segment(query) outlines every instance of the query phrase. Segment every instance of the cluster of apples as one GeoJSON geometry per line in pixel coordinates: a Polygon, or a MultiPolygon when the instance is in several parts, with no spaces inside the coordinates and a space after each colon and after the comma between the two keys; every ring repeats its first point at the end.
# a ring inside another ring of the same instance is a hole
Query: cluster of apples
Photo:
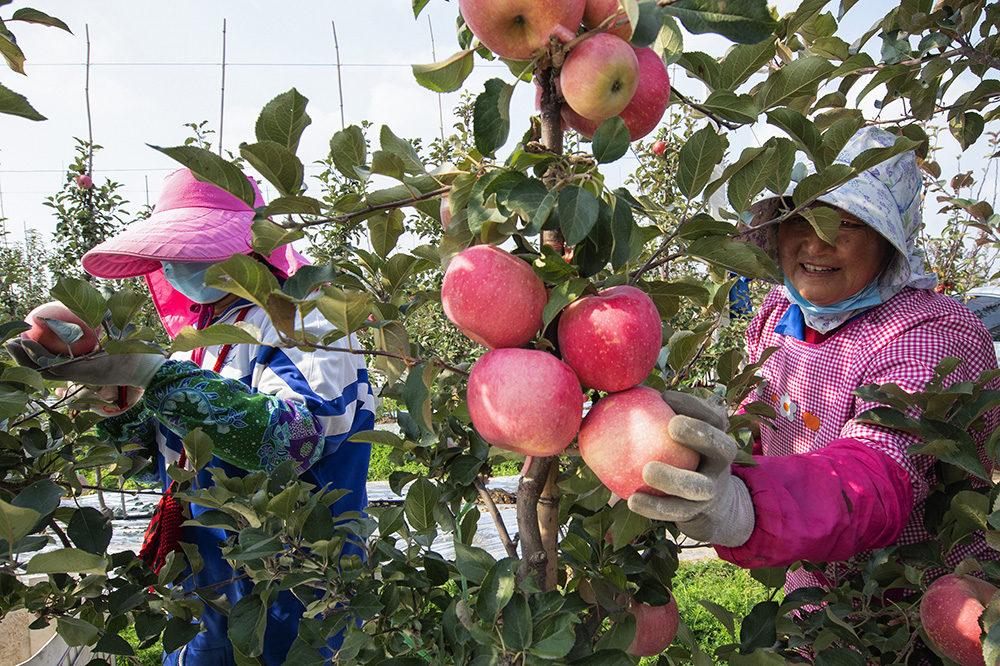
{"type": "Polygon", "coordinates": [[[628,42],[633,30],[617,0],[459,0],[460,9],[467,25],[482,44],[498,55],[515,60],[531,60],[540,49],[548,47],[552,36],[564,44],[574,40],[581,29],[592,32],[569,49],[556,80],[560,94],[565,101],[561,113],[563,124],[591,139],[602,122],[614,116],[622,118],[633,142],[654,130],[669,104],[670,82],[665,64],[651,47],[636,48],[628,42]]]}
{"type": "Polygon", "coordinates": [[[582,296],[562,310],[556,335],[561,359],[548,352],[524,347],[540,332],[549,292],[528,263],[496,246],[475,245],[454,256],[446,271],[440,294],[445,314],[465,335],[489,349],[472,367],[466,397],[472,422],[480,436],[494,446],[531,456],[559,455],[576,437],[582,458],[609,489],[625,499],[636,491],[657,492],[642,481],[642,468],[653,459],[687,469],[696,469],[700,455],[670,439],[666,426],[674,414],[655,389],[638,385],[653,371],[662,343],[662,324],[653,300],[636,286],[620,285],[582,296]],[[583,416],[585,401],[583,387],[607,393],[583,416]]]}

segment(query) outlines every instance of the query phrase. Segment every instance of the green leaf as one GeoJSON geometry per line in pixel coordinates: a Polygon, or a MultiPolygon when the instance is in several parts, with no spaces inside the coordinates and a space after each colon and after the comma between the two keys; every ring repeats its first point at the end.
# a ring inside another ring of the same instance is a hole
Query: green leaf
{"type": "Polygon", "coordinates": [[[716,88],[721,77],[721,68],[716,59],[709,55],[702,52],[692,51],[692,52],[683,52],[678,60],[678,64],[688,71],[692,76],[701,80],[711,88],[716,88]]]}
{"type": "Polygon", "coordinates": [[[735,90],[758,72],[774,58],[776,51],[776,44],[774,39],[765,39],[755,44],[738,44],[727,53],[721,67],[719,83],[719,89],[735,90]]]}
{"type": "Polygon", "coordinates": [[[779,610],[779,603],[771,601],[765,601],[755,605],[741,623],[740,632],[740,647],[745,654],[759,648],[768,648],[774,645],[777,639],[776,620],[779,610]]]}
{"type": "Polygon", "coordinates": [[[111,540],[113,532],[113,528],[110,519],[93,507],[82,507],[75,511],[67,527],[67,535],[75,546],[88,553],[100,556],[104,555],[111,540]]]}
{"type": "Polygon", "coordinates": [[[130,656],[134,656],[135,652],[131,645],[125,639],[118,635],[114,634],[104,634],[98,641],[93,650],[98,653],[130,656]]]}
{"type": "Polygon", "coordinates": [[[677,17],[689,32],[696,34],[712,32],[722,35],[735,42],[749,44],[756,43],[771,37],[777,24],[771,15],[764,0],[732,0],[722,3],[711,0],[680,0],[676,2],[661,6],[661,11],[677,17]]]}
{"type": "Polygon", "coordinates": [[[404,504],[404,514],[409,525],[418,533],[429,532],[437,528],[437,524],[434,515],[434,509],[440,499],[440,492],[434,484],[425,478],[418,478],[407,489],[404,504]]]}
{"type": "Polygon", "coordinates": [[[288,148],[276,142],[270,141],[262,141],[254,144],[240,143],[240,155],[269,182],[274,185],[280,194],[285,197],[297,194],[302,187],[304,175],[304,168],[298,157],[288,148]]]}
{"type": "Polygon", "coordinates": [[[340,331],[347,334],[360,330],[371,313],[372,296],[368,293],[343,290],[328,284],[321,287],[322,296],[315,300],[315,304],[323,316],[340,331]]]}
{"type": "Polygon", "coordinates": [[[191,623],[180,617],[171,617],[167,622],[162,635],[162,643],[164,652],[169,654],[185,646],[199,634],[202,629],[200,623],[191,623]]]}
{"type": "MultiPolygon", "coordinates": [[[[303,237],[304,233],[300,230],[290,231],[268,219],[255,219],[252,223],[251,228],[253,239],[251,245],[253,250],[265,256],[269,255],[277,249],[303,237]]],[[[271,209],[269,204],[267,214],[280,214],[276,211],[271,209]]],[[[288,199],[277,199],[274,203],[285,201],[288,199]]],[[[296,200],[307,199],[303,197],[295,197],[296,200]]],[[[300,209],[294,212],[302,212],[300,209]]]]}
{"type": "Polygon", "coordinates": [[[806,153],[809,158],[815,161],[821,153],[822,145],[822,136],[816,126],[798,111],[782,107],[767,112],[768,123],[780,128],[794,140],[806,153]]]}
{"type": "Polygon", "coordinates": [[[59,276],[56,284],[50,290],[50,295],[62,303],[92,328],[98,328],[107,310],[107,305],[104,299],[96,288],[85,280],[63,276],[59,276]]]}
{"type": "Polygon", "coordinates": [[[69,647],[81,647],[90,644],[99,634],[99,628],[92,623],[79,618],[66,616],[56,618],[56,631],[69,647]]]}
{"type": "Polygon", "coordinates": [[[261,344],[260,331],[241,322],[237,324],[214,324],[202,330],[197,330],[192,326],[187,326],[180,331],[171,343],[170,353],[189,351],[202,347],[223,344],[261,344]]]}
{"type": "Polygon", "coordinates": [[[851,179],[857,173],[850,166],[840,163],[834,163],[822,172],[809,175],[802,179],[793,191],[793,201],[796,207],[800,206],[820,195],[833,189],[851,179]]]}
{"type": "Polygon", "coordinates": [[[423,431],[430,434],[434,433],[430,400],[433,383],[441,369],[433,364],[425,362],[410,368],[403,390],[403,396],[409,415],[423,431]]]}
{"type": "Polygon", "coordinates": [[[949,128],[952,134],[958,141],[963,150],[967,149],[977,141],[982,134],[985,127],[985,122],[983,118],[979,113],[973,112],[967,112],[958,114],[949,120],[949,128]]]}
{"type": "Polygon", "coordinates": [[[95,574],[105,575],[108,565],[108,561],[97,555],[73,548],[63,548],[58,550],[37,554],[26,565],[26,573],[33,574],[68,573],[95,574]]]}
{"type": "Polygon", "coordinates": [[[210,150],[191,145],[187,146],[163,147],[146,144],[189,168],[197,180],[212,184],[232,194],[252,208],[255,202],[255,192],[253,186],[245,175],[233,164],[210,150]]]}
{"type": "Polygon", "coordinates": [[[255,135],[258,142],[265,143],[272,142],[278,144],[290,152],[292,156],[296,153],[302,133],[312,121],[305,110],[309,100],[299,93],[293,88],[289,91],[275,97],[265,105],[258,117],[255,127],[255,135]]]}
{"type": "Polygon", "coordinates": [[[365,180],[359,175],[358,168],[365,165],[368,152],[367,144],[362,129],[354,124],[343,130],[336,132],[330,140],[330,156],[336,169],[349,180],[358,181],[365,180]]]}
{"type": "Polygon", "coordinates": [[[556,285],[553,289],[549,296],[549,299],[543,311],[543,325],[547,325],[553,321],[556,316],[561,310],[580,297],[591,284],[589,280],[581,278],[576,278],[556,285]]]}
{"type": "Polygon", "coordinates": [[[474,67],[474,50],[463,50],[442,61],[429,64],[419,64],[411,66],[413,74],[417,82],[422,86],[438,93],[452,92],[460,89],[474,67]]]}
{"type": "Polygon", "coordinates": [[[752,243],[734,242],[726,238],[716,236],[696,239],[688,245],[688,254],[699,257],[713,264],[747,277],[754,278],[772,278],[780,282],[781,273],[776,263],[765,254],[762,249],[752,243]]]}
{"type": "Polygon", "coordinates": [[[519,562],[512,558],[506,558],[495,563],[489,570],[483,580],[476,604],[476,610],[479,616],[488,623],[495,623],[500,611],[506,606],[513,596],[515,587],[514,569],[519,562]]]}
{"type": "Polygon", "coordinates": [[[301,266],[296,272],[285,281],[282,291],[291,298],[298,301],[305,300],[323,284],[332,282],[340,275],[340,271],[336,266],[330,265],[317,266],[313,265],[301,266]]]}
{"type": "Polygon", "coordinates": [[[259,595],[251,594],[239,599],[233,606],[229,616],[227,633],[235,648],[245,655],[251,657],[259,657],[263,652],[263,645],[265,629],[267,624],[267,608],[259,595]]]}
{"type": "Polygon", "coordinates": [[[725,142],[716,132],[713,126],[708,125],[695,132],[681,148],[678,158],[678,164],[676,178],[676,184],[680,192],[689,199],[693,199],[702,191],[709,181],[715,168],[723,159],[725,152],[725,142]]]}
{"type": "Polygon", "coordinates": [[[491,156],[507,141],[510,125],[510,100],[514,87],[500,79],[495,78],[488,80],[485,84],[485,91],[478,96],[474,104],[473,119],[475,142],[476,149],[484,156],[491,156]]]}
{"type": "Polygon", "coordinates": [[[747,94],[740,95],[728,90],[714,90],[700,106],[725,120],[741,124],[751,124],[757,121],[758,112],[752,96],[747,94]]]}
{"type": "Polygon", "coordinates": [[[8,32],[0,24],[0,29],[4,29],[0,34],[0,53],[7,62],[10,69],[20,74],[25,74],[23,67],[25,56],[13,39],[13,35],[8,32]]]}
{"type": "Polygon", "coordinates": [[[777,166],[778,151],[770,146],[757,158],[743,164],[729,179],[727,191],[728,200],[733,209],[739,213],[747,210],[752,202],[765,187],[777,166]]]}
{"type": "Polygon", "coordinates": [[[567,245],[575,245],[583,241],[590,233],[597,220],[600,211],[598,201],[589,191],[574,185],[568,185],[559,193],[557,208],[561,227],[567,245]]]}
{"type": "Polygon", "coordinates": [[[121,330],[129,323],[136,319],[141,311],[144,304],[148,302],[146,297],[129,289],[122,289],[113,293],[107,301],[107,308],[111,315],[112,325],[121,330]]]}
{"type": "Polygon", "coordinates": [[[388,126],[383,125],[380,132],[380,142],[382,150],[398,157],[402,161],[405,173],[412,174],[424,173],[426,171],[420,158],[413,146],[410,142],[400,138],[393,133],[388,126]]]}
{"type": "Polygon", "coordinates": [[[189,462],[195,471],[199,471],[212,459],[214,447],[212,440],[199,426],[183,437],[182,443],[189,462]]]}
{"type": "Polygon", "coordinates": [[[848,648],[843,648],[829,647],[816,652],[815,666],[863,666],[867,663],[863,655],[854,649],[848,648]]]}
{"type": "Polygon", "coordinates": [[[475,547],[456,541],[454,545],[456,554],[455,565],[461,575],[470,582],[477,585],[481,583],[496,562],[495,558],[487,551],[481,548],[475,547]]]}
{"type": "Polygon", "coordinates": [[[17,507],[0,499],[0,537],[8,544],[15,543],[32,532],[42,515],[34,509],[17,507]]]}
{"type": "Polygon", "coordinates": [[[629,14],[629,20],[634,30],[629,42],[637,48],[643,48],[652,45],[659,35],[663,24],[662,15],[657,2],[653,0],[643,0],[637,3],[638,15],[629,14]]]}
{"type": "Polygon", "coordinates": [[[807,220],[816,232],[820,239],[832,246],[835,244],[839,231],[841,219],[839,213],[831,208],[823,207],[816,208],[807,208],[800,211],[800,215],[807,220]]]}
{"type": "Polygon", "coordinates": [[[12,501],[11,505],[20,508],[32,509],[40,514],[40,520],[44,520],[59,507],[61,498],[66,494],[65,490],[50,479],[41,479],[22,489],[12,501]]]}
{"type": "Polygon", "coordinates": [[[814,56],[797,59],[774,72],[763,83],[757,95],[757,108],[761,111],[775,107],[787,105],[799,97],[815,95],[821,82],[827,79],[836,67],[825,58],[814,56]]]}
{"type": "Polygon", "coordinates": [[[566,656],[575,644],[575,626],[579,619],[570,612],[562,612],[540,621],[534,630],[534,639],[529,649],[530,653],[543,659],[552,660],[557,660],[566,656]]]}
{"type": "MultiPolygon", "coordinates": [[[[12,115],[35,121],[42,121],[48,119],[32,107],[27,98],[20,94],[13,91],[0,84],[0,114],[12,115]]],[[[0,39],[0,44],[5,40],[0,39]]]]}
{"type": "Polygon", "coordinates": [[[630,143],[630,134],[623,120],[616,115],[603,121],[595,132],[593,140],[593,153],[599,163],[610,163],[622,157],[627,153],[630,143]]]}
{"type": "Polygon", "coordinates": [[[916,149],[920,144],[920,142],[904,137],[897,137],[892,146],[881,148],[873,148],[863,151],[854,158],[851,163],[851,167],[858,173],[865,171],[891,158],[906,152],[916,149]]]}
{"type": "Polygon", "coordinates": [[[228,259],[209,268],[205,276],[205,282],[207,286],[219,288],[251,301],[265,309],[272,293],[280,292],[280,287],[275,277],[264,264],[245,254],[235,254],[228,259]]]}
{"type": "Polygon", "coordinates": [[[532,615],[527,601],[523,595],[517,594],[512,596],[510,600],[503,609],[502,614],[501,636],[506,648],[515,652],[522,652],[532,643],[532,615]]]}
{"type": "Polygon", "coordinates": [[[395,247],[398,240],[404,231],[404,214],[399,208],[387,211],[380,211],[366,221],[368,228],[373,249],[382,257],[386,258],[395,247]]]}
{"type": "Polygon", "coordinates": [[[612,201],[612,211],[611,228],[613,240],[613,249],[611,261],[613,269],[617,271],[638,257],[642,250],[644,240],[642,232],[635,220],[631,207],[627,201],[617,194],[612,201]]]}
{"type": "Polygon", "coordinates": [[[66,23],[59,19],[32,8],[19,8],[14,12],[9,20],[17,20],[52,27],[56,27],[72,34],[72,32],[66,23]]]}

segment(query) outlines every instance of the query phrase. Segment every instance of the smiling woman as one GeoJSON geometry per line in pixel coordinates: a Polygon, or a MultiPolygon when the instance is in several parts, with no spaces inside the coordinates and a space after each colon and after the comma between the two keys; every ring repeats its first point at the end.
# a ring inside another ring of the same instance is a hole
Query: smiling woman
{"type": "MultiPolygon", "coordinates": [[[[721,452],[729,436],[704,420],[682,444],[702,451],[703,463],[696,472],[672,472],[648,463],[642,477],[666,498],[636,492],[629,500],[629,507],[650,517],[674,521],[687,536],[713,543],[721,558],[744,567],[783,567],[800,560],[831,563],[825,572],[796,568],[788,574],[786,589],[829,585],[858,570],[873,549],[933,539],[923,520],[930,488],[939,482],[933,456],[910,455],[910,448],[922,442],[916,435],[871,424],[858,416],[877,405],[854,393],[860,386],[894,383],[906,392],[923,391],[944,358],[962,359],[945,382],[975,382],[984,371],[998,368],[989,333],[975,316],[953,299],[933,291],[936,279],[927,273],[915,242],[921,227],[921,175],[912,151],[890,157],[820,198],[812,211],[773,225],[789,202],[783,195],[754,205],[756,229],[747,235],[779,263],[786,277],[767,297],[746,331],[749,362],[766,358],[759,372],[764,379],[748,400],[769,403],[777,415],[754,443],[755,466],[731,465],[721,452]],[[806,216],[834,219],[831,209],[841,221],[833,244],[821,238],[806,216]]],[[[864,128],[851,139],[836,161],[849,165],[861,152],[892,147],[896,136],[876,128],[864,128]]],[[[998,556],[978,533],[967,546],[950,551],[946,564],[951,568],[969,554],[992,560],[998,556]]],[[[1000,413],[994,408],[984,414],[984,429],[970,432],[985,468],[993,467],[983,448],[987,435],[997,427],[1000,413]]],[[[998,388],[996,378],[986,388],[998,388]]]]}

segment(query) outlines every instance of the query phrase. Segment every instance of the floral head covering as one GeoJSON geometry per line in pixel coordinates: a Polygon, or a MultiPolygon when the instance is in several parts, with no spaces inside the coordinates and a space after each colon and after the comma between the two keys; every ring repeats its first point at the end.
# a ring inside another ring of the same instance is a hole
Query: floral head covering
{"type": "MultiPolygon", "coordinates": [[[[936,275],[925,273],[923,252],[917,247],[917,235],[922,227],[922,179],[914,153],[910,151],[898,155],[868,169],[833,191],[820,196],[817,200],[852,214],[866,223],[884,237],[896,251],[888,266],[878,279],[878,292],[883,303],[907,286],[917,289],[932,289],[937,281],[936,275]]],[[[892,146],[897,136],[876,127],[866,127],[859,130],[848,142],[834,162],[849,164],[865,150],[892,146]]],[[[771,197],[755,203],[749,210],[754,216],[751,226],[757,226],[778,216],[784,204],[783,197],[771,197]]],[[[778,261],[777,225],[771,225],[747,234],[747,240],[761,246],[774,260],[778,261]]],[[[828,314],[815,321],[806,320],[811,327],[822,332],[829,331],[861,312],[851,310],[837,315],[828,314]]],[[[785,195],[791,196],[794,184],[785,195]]]]}

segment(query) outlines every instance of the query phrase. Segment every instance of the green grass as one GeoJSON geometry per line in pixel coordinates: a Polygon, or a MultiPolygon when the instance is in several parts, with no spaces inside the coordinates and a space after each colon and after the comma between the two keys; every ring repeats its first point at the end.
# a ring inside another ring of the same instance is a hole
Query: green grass
{"type": "MultiPolygon", "coordinates": [[[[387,480],[392,473],[400,469],[422,475],[426,473],[426,468],[421,464],[414,462],[407,462],[401,467],[390,462],[389,455],[391,447],[387,445],[373,444],[367,481],[380,481],[387,480]]],[[[512,460],[498,463],[493,466],[492,476],[507,476],[519,474],[522,465],[522,461],[512,460]]]]}
{"type": "MultiPolygon", "coordinates": [[[[681,563],[673,584],[673,591],[677,599],[681,619],[693,632],[700,647],[710,656],[719,645],[735,642],[725,627],[698,601],[704,599],[722,606],[737,616],[736,631],[738,637],[740,618],[745,617],[757,603],[768,600],[772,591],[750,576],[749,571],[720,560],[707,559],[681,563]]],[[[780,589],[773,599],[779,601],[784,597],[780,589]]]]}
{"type": "Polygon", "coordinates": [[[132,646],[136,653],[136,657],[139,663],[143,666],[160,666],[163,658],[163,652],[162,643],[159,641],[151,647],[140,649],[137,647],[139,642],[133,625],[130,625],[119,634],[132,646]]]}

